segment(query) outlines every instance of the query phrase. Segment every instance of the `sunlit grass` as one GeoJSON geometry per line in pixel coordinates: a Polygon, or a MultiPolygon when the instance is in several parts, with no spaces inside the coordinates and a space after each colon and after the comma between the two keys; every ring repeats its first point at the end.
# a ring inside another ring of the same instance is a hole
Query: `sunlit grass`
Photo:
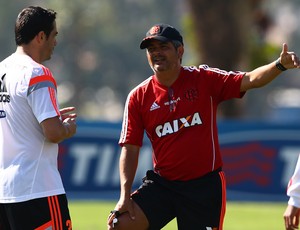
{"type": "MultiPolygon", "coordinates": [[[[275,230],[283,230],[283,213],[286,207],[286,203],[270,203],[272,202],[265,203],[263,202],[259,203],[237,202],[227,202],[227,209],[224,226],[224,230],[256,230],[260,229],[275,230]]],[[[71,200],[69,203],[70,212],[72,217],[73,227],[74,230],[105,230],[107,217],[109,213],[114,207],[116,203],[114,202],[101,201],[97,200],[93,201],[79,201],[71,200]]],[[[163,230],[177,230],[176,219],[163,228],[163,230]]]]}

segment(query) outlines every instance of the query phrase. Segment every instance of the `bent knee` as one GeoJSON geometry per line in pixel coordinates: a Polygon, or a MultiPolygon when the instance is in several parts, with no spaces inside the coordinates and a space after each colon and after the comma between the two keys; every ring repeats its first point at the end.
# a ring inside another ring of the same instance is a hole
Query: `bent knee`
{"type": "Polygon", "coordinates": [[[114,230],[133,230],[131,229],[140,230],[147,230],[149,226],[149,224],[147,218],[141,208],[134,202],[134,217],[131,217],[129,213],[130,212],[125,212],[120,215],[117,219],[118,219],[118,221],[115,225],[114,230]]]}

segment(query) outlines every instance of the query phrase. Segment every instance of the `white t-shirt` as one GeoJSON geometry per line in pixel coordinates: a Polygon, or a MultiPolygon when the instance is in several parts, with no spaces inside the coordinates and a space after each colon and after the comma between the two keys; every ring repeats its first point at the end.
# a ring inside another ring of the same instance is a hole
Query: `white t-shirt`
{"type": "Polygon", "coordinates": [[[0,63],[0,203],[11,203],[18,202],[65,193],[61,178],[57,166],[58,148],[58,144],[47,141],[44,135],[40,124],[43,120],[60,115],[57,98],[57,89],[56,82],[51,73],[46,67],[33,61],[29,56],[14,53],[10,56],[0,63]]]}
{"type": "Polygon", "coordinates": [[[299,154],[296,167],[294,173],[289,182],[287,190],[287,194],[290,198],[288,202],[288,204],[294,206],[298,208],[300,208],[300,156],[299,154]]]}

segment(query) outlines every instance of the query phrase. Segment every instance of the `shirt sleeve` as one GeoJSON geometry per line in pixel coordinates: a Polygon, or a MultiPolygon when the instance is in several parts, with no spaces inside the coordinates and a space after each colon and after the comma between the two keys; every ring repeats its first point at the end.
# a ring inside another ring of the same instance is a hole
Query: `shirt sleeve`
{"type": "Polygon", "coordinates": [[[58,104],[57,95],[57,87],[56,82],[50,71],[47,68],[43,67],[43,75],[33,76],[30,80],[27,93],[27,98],[28,102],[31,107],[33,112],[39,123],[46,119],[51,117],[60,116],[59,108],[58,104]]]}
{"type": "Polygon", "coordinates": [[[143,139],[144,133],[144,129],[142,120],[142,116],[140,114],[140,106],[138,102],[138,94],[134,89],[128,96],[126,102],[124,112],[122,127],[122,129],[119,141],[119,145],[122,146],[125,144],[130,144],[140,146],[142,146],[143,139]]]}
{"type": "Polygon", "coordinates": [[[294,173],[289,182],[287,190],[287,194],[290,198],[287,204],[300,208],[300,154],[298,158],[298,159],[294,173]]]}
{"type": "Polygon", "coordinates": [[[208,82],[207,83],[211,90],[212,94],[216,99],[217,97],[219,101],[222,101],[234,98],[241,98],[244,96],[245,92],[240,93],[240,88],[243,77],[246,74],[243,72],[237,72],[231,71],[227,72],[227,71],[216,68],[211,68],[206,65],[202,65],[201,64],[200,69],[206,71],[207,80],[208,82]]]}

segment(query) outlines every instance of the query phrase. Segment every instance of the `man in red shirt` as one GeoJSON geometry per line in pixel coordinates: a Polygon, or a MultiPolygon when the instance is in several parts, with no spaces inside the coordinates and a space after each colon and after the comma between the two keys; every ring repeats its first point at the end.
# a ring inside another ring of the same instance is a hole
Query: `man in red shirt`
{"type": "Polygon", "coordinates": [[[177,218],[178,229],[221,230],[225,213],[226,199],[225,177],[222,168],[222,161],[218,139],[216,119],[217,105],[223,101],[234,98],[241,98],[247,90],[264,86],[286,69],[299,68],[298,57],[293,52],[289,52],[286,43],[278,60],[249,72],[229,72],[202,65],[198,67],[191,66],[185,67],[181,65],[184,48],[183,39],[179,32],[172,26],[164,24],[158,24],[150,28],[140,45],[140,49],[146,49],[149,64],[155,74],[148,78],[129,93],[125,106],[122,130],[119,143],[122,148],[120,159],[121,196],[113,212],[108,217],[108,229],[160,229],[173,219],[177,218]],[[148,171],[141,187],[132,193],[131,189],[138,163],[138,158],[145,131],[152,145],[153,151],[153,170],[148,171]]]}

